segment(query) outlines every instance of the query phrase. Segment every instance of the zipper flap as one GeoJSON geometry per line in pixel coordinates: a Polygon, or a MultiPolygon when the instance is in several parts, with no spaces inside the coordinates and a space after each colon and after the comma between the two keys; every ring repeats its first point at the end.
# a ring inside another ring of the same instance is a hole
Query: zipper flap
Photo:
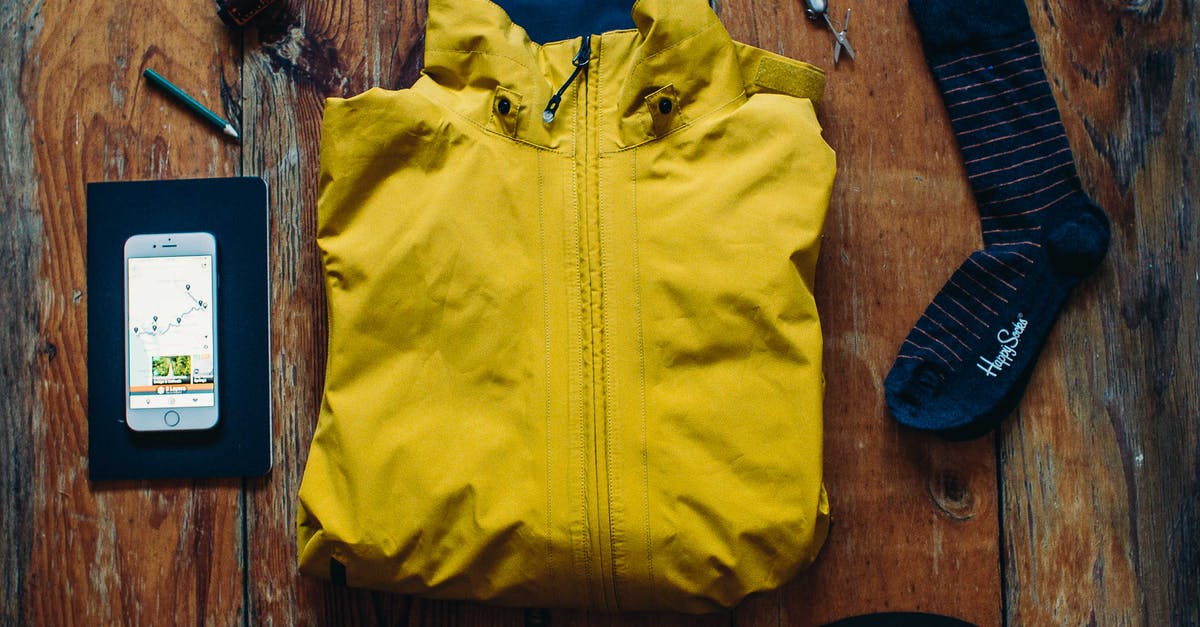
{"type": "Polygon", "coordinates": [[[552,122],[561,103],[562,96],[590,61],[591,53],[590,41],[592,36],[588,34],[582,37],[581,44],[579,49],[572,62],[574,69],[568,78],[550,99],[542,115],[543,122],[547,124],[552,122]]]}

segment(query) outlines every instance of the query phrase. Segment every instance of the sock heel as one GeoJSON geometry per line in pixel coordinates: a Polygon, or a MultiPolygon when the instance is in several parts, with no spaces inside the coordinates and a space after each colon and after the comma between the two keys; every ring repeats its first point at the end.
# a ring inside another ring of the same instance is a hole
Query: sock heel
{"type": "Polygon", "coordinates": [[[1046,240],[1047,251],[1052,262],[1059,271],[1069,276],[1081,278],[1089,274],[1099,265],[1106,253],[1110,236],[1108,222],[1099,208],[1089,200],[1084,199],[1086,206],[1084,211],[1073,212],[1059,224],[1050,230],[1046,240]]]}

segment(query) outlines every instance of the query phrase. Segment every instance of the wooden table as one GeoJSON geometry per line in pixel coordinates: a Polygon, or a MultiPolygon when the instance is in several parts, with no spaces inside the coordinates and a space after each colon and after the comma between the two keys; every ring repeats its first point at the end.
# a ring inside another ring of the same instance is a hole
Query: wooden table
{"type": "Polygon", "coordinates": [[[828,374],[826,471],[837,522],[817,565],[777,592],[750,599],[730,613],[694,618],[665,615],[614,617],[570,611],[522,611],[337,588],[296,574],[296,492],[319,409],[324,361],[325,303],[314,233],[318,137],[323,97],[411,84],[422,65],[424,2],[411,0],[293,0],[244,33],[223,27],[208,1],[0,1],[0,217],[0,616],[0,624],[297,624],[810,625],[873,610],[925,610],[953,615],[981,624],[1200,625],[1200,293],[1200,226],[1192,207],[1198,199],[1200,2],[1180,1],[1053,0],[1031,4],[1032,20],[1085,187],[1113,219],[1112,246],[1102,268],[1075,291],[1050,339],[1022,404],[996,435],[956,444],[899,428],[885,413],[881,382],[910,326],[961,259],[980,244],[980,227],[958,152],[904,1],[833,3],[854,8],[855,61],[832,67],[830,35],[804,19],[799,0],[725,0],[719,11],[733,37],[831,70],[821,118],[840,165],[818,272],[828,374]],[[274,468],[265,479],[98,484],[87,481],[85,181],[259,174],[270,185],[274,468]],[[244,143],[232,143],[147,86],[139,74],[148,65],[160,70],[244,129],[244,143]]]}

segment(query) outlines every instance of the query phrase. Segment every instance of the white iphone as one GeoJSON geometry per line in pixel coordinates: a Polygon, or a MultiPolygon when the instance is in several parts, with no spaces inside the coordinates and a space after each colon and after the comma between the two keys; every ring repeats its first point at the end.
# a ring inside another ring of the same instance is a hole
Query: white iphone
{"type": "Polygon", "coordinates": [[[124,250],[125,270],[125,369],[126,423],[134,431],[207,430],[217,424],[219,405],[218,345],[216,320],[217,296],[216,242],[209,232],[134,235],[126,241],[124,250]]]}

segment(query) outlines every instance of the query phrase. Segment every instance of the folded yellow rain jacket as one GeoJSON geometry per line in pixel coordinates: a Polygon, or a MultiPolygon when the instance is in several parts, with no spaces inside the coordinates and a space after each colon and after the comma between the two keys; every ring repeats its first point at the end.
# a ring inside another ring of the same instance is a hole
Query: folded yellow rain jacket
{"type": "Polygon", "coordinates": [[[634,28],[538,45],[489,0],[430,0],[423,77],[411,88],[328,100],[323,124],[317,241],[323,255],[329,316],[328,361],[323,402],[299,494],[299,559],[302,572],[371,588],[516,605],[703,612],[733,605],[748,593],[778,586],[814,559],[827,533],[828,507],[822,483],[822,341],[813,292],[814,265],[836,165],[814,114],[824,75],[814,67],[734,42],[704,0],[641,0],[633,6],[634,28]]]}

